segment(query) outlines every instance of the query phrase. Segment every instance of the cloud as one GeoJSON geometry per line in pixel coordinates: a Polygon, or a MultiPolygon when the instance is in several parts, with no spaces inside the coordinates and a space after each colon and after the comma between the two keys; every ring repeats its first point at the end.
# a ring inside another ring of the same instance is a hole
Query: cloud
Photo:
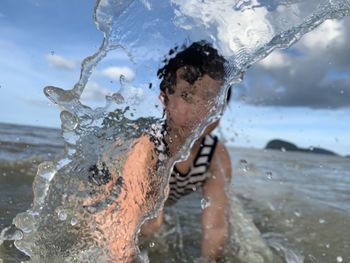
{"type": "Polygon", "coordinates": [[[76,66],[76,64],[74,61],[70,60],[58,55],[54,54],[48,54],[45,56],[50,66],[57,69],[70,70],[74,70],[76,66]]]}
{"type": "Polygon", "coordinates": [[[115,81],[119,81],[122,75],[123,77],[124,75],[125,80],[129,82],[133,80],[135,76],[135,74],[133,70],[128,67],[110,67],[103,70],[102,71],[102,75],[106,76],[115,81]]]}
{"type": "Polygon", "coordinates": [[[81,99],[84,101],[103,101],[105,100],[105,96],[112,92],[110,92],[110,91],[97,83],[98,82],[89,81],[86,86],[82,95],[81,99]]]}
{"type": "Polygon", "coordinates": [[[125,87],[121,92],[125,99],[134,99],[132,98],[139,100],[143,98],[144,94],[144,92],[142,88],[140,88],[134,87],[130,85],[130,86],[125,87]]]}
{"type": "Polygon", "coordinates": [[[235,4],[232,0],[207,1],[189,0],[171,0],[179,9],[175,14],[175,23],[180,27],[193,32],[200,32],[202,39],[211,39],[216,38],[222,54],[229,56],[239,53],[242,48],[249,49],[254,48],[268,42],[274,35],[273,27],[267,18],[268,11],[265,6],[261,6],[257,0],[248,1],[250,7],[256,6],[260,8],[245,8],[246,3],[240,1],[235,4]]]}
{"type": "Polygon", "coordinates": [[[289,66],[290,64],[288,55],[284,53],[279,50],[276,50],[264,59],[258,63],[264,68],[271,69],[285,67],[289,66]]]}
{"type": "Polygon", "coordinates": [[[342,108],[350,107],[350,44],[350,19],[348,18],[340,21],[336,20],[328,21],[315,30],[304,37],[297,44],[292,47],[297,53],[302,55],[295,56],[292,51],[283,52],[276,50],[265,59],[253,66],[247,73],[245,81],[236,88],[236,98],[244,99],[246,103],[254,105],[279,106],[292,107],[306,107],[315,109],[342,108]]]}
{"type": "MultiPolygon", "coordinates": [[[[109,90],[98,83],[94,81],[89,81],[85,88],[81,98],[84,101],[105,102],[106,95],[111,95],[112,91],[109,90]]],[[[125,100],[141,100],[144,96],[144,92],[143,88],[138,88],[126,83],[125,83],[122,88],[117,92],[121,95],[122,95],[125,100]]]]}
{"type": "Polygon", "coordinates": [[[149,12],[152,8],[152,6],[150,2],[146,0],[141,0],[141,2],[145,7],[145,9],[146,7],[148,11],[149,9],[149,12]]]}
{"type": "Polygon", "coordinates": [[[47,99],[46,101],[43,97],[43,99],[39,98],[27,97],[23,97],[23,100],[28,103],[34,106],[40,107],[42,108],[46,108],[46,109],[50,107],[51,105],[52,107],[52,103],[47,99]]]}
{"type": "Polygon", "coordinates": [[[345,30],[344,23],[338,20],[327,20],[317,29],[309,33],[301,40],[301,44],[309,49],[313,49],[315,48],[320,49],[320,48],[324,49],[331,45],[338,44],[343,45],[345,40],[345,34],[344,36],[345,30]]]}

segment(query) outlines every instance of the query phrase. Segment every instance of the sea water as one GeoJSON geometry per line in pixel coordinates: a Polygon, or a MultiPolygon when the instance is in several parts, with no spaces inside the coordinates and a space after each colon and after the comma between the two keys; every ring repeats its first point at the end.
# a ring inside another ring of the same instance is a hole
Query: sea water
{"type": "MultiPolygon", "coordinates": [[[[252,219],[268,244],[276,249],[276,253],[289,262],[337,262],[337,257],[343,258],[343,262],[347,262],[350,256],[349,250],[350,242],[348,231],[350,224],[350,164],[347,158],[335,156],[258,149],[230,148],[233,170],[232,192],[238,200],[247,217],[252,219]]],[[[32,201],[32,184],[38,163],[45,159],[60,155],[63,151],[63,143],[58,130],[16,125],[0,124],[1,144],[11,145],[11,149],[4,147],[0,148],[1,159],[0,188],[0,229],[8,226],[15,215],[29,208],[32,201]],[[18,144],[18,139],[26,146],[28,156],[22,156],[23,146],[18,144]],[[33,147],[33,141],[39,137],[43,140],[33,147]],[[9,132],[13,135],[12,140],[5,137],[9,132]],[[5,156],[12,156],[11,161],[5,156]]],[[[157,237],[151,240],[143,240],[141,247],[146,250],[152,262],[192,262],[200,253],[201,226],[199,222],[202,209],[200,193],[194,193],[180,200],[175,206],[166,209],[165,225],[157,237]]],[[[0,258],[5,262],[17,262],[25,260],[25,256],[13,247],[13,243],[5,242],[0,249],[0,258]]],[[[236,258],[227,251],[226,262],[235,262],[236,258]]],[[[249,237],[242,235],[240,242],[249,242],[249,237]]],[[[237,223],[231,222],[234,228],[240,227],[237,223]]]]}

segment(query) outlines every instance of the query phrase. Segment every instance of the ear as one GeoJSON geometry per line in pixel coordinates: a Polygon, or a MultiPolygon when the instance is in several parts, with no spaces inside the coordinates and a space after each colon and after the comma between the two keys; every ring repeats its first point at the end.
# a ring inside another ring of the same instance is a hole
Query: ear
{"type": "Polygon", "coordinates": [[[162,90],[159,95],[159,98],[163,106],[165,106],[165,97],[166,95],[162,90]]]}

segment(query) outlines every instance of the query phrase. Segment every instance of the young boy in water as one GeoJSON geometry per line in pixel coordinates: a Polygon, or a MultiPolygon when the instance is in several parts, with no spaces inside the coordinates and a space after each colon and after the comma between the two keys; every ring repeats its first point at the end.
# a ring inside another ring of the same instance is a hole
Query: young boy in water
{"type": "MultiPolygon", "coordinates": [[[[162,80],[160,86],[161,92],[160,96],[164,105],[168,135],[166,139],[169,155],[174,156],[197,126],[203,123],[213,109],[225,76],[224,67],[225,59],[219,55],[215,49],[205,42],[197,42],[180,52],[165,65],[158,73],[162,80]]],[[[203,258],[210,259],[215,259],[220,256],[228,236],[228,228],[227,215],[228,201],[224,189],[226,184],[230,184],[231,174],[231,166],[229,154],[225,146],[211,133],[218,125],[218,120],[208,126],[194,143],[186,160],[176,163],[170,176],[169,195],[165,205],[172,205],[180,198],[200,188],[204,199],[208,201],[209,206],[203,210],[202,219],[202,240],[201,253],[203,258]]],[[[156,218],[146,221],[141,230],[142,235],[149,235],[155,233],[163,223],[163,210],[156,218]]]]}
{"type": "MultiPolygon", "coordinates": [[[[105,240],[109,256],[111,262],[133,262],[137,251],[135,244],[137,230],[142,222],[142,218],[151,211],[159,200],[160,194],[158,190],[160,186],[157,180],[156,170],[159,154],[156,149],[157,144],[150,136],[145,134],[135,141],[129,151],[124,161],[120,162],[117,155],[106,153],[106,167],[99,170],[95,169],[90,177],[93,183],[100,182],[100,176],[107,179],[98,184],[109,196],[104,202],[109,204],[107,208],[95,214],[96,224],[103,236],[98,240],[105,240]],[[116,163],[124,163],[118,170],[116,163]]],[[[225,77],[224,66],[225,61],[210,44],[203,42],[197,42],[180,52],[173,58],[157,74],[162,80],[160,86],[161,91],[160,97],[163,102],[166,115],[166,134],[163,140],[167,150],[168,158],[175,156],[193,133],[195,128],[206,120],[215,107],[217,97],[225,77]]],[[[176,163],[170,177],[169,195],[165,205],[172,205],[180,198],[200,188],[204,197],[211,204],[203,210],[202,219],[202,242],[201,253],[204,261],[218,258],[221,254],[228,236],[228,226],[227,215],[228,201],[225,191],[225,185],[230,183],[231,175],[231,168],[229,155],[227,149],[211,132],[219,125],[217,120],[208,126],[194,143],[186,160],[176,163]]],[[[161,210],[157,217],[145,222],[140,230],[143,235],[150,235],[156,233],[163,221],[163,213],[161,210]]],[[[92,207],[101,202],[94,200],[85,207],[92,207]]],[[[122,142],[115,141],[116,146],[122,142]]],[[[113,145],[109,151],[113,152],[113,145]]]]}

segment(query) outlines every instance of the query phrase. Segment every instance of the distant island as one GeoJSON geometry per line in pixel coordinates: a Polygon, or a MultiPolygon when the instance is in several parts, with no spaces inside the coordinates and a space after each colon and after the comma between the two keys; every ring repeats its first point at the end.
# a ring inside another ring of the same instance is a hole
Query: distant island
{"type": "MultiPolygon", "coordinates": [[[[265,147],[265,149],[272,149],[284,151],[296,151],[301,152],[312,153],[321,154],[338,156],[338,154],[326,149],[316,147],[304,148],[300,148],[296,145],[292,143],[285,141],[277,139],[276,139],[269,141],[265,147]]],[[[350,157],[350,156],[346,156],[346,157],[350,157]]]]}

